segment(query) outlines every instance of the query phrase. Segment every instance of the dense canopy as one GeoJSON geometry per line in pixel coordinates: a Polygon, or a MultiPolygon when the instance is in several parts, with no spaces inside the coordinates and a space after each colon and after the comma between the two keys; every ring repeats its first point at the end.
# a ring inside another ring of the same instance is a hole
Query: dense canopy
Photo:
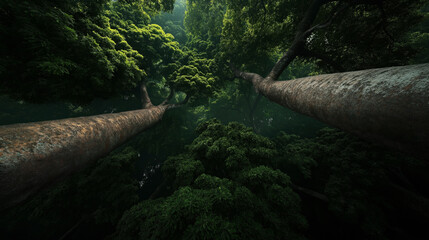
{"type": "MultiPolygon", "coordinates": [[[[427,239],[429,218],[429,161],[409,152],[400,152],[365,140],[271,102],[265,92],[270,81],[299,79],[303,77],[376,68],[420,64],[421,76],[415,80],[428,83],[427,70],[423,71],[429,61],[429,0],[76,0],[1,0],[0,5],[0,126],[0,133],[11,124],[115,113],[139,109],[160,112],[151,128],[136,136],[116,135],[124,144],[106,157],[88,160],[84,169],[77,168],[49,184],[41,186],[41,191],[11,208],[0,207],[0,239],[427,239]]],[[[424,126],[411,142],[417,142],[428,134],[429,124],[419,120],[428,116],[427,85],[423,85],[421,95],[409,96],[423,106],[420,112],[411,112],[405,127],[424,126]]],[[[6,151],[5,136],[0,135],[0,189],[7,163],[2,157],[6,151]]],[[[380,117],[376,101],[369,103],[376,111],[369,113],[370,131],[380,117]]],[[[101,142],[79,142],[97,150],[108,145],[101,142]]],[[[391,120],[381,124],[396,127],[395,109],[393,105],[391,120]]],[[[78,162],[86,158],[83,152],[68,153],[78,162]]],[[[411,85],[397,91],[404,93],[420,93],[411,85]]],[[[80,131],[99,136],[104,134],[91,128],[80,131]]],[[[35,172],[32,180],[46,173],[35,172]]],[[[39,162],[25,162],[29,167],[39,162]]]]}

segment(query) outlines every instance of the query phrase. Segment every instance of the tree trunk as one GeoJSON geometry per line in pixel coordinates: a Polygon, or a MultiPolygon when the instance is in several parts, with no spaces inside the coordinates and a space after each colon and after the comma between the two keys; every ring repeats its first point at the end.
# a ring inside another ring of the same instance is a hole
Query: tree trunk
{"type": "Polygon", "coordinates": [[[40,122],[0,126],[0,209],[17,204],[44,186],[79,170],[93,162],[97,159],[106,155],[132,137],[160,121],[164,113],[170,106],[165,104],[144,109],[126,112],[40,122]]]}
{"type": "Polygon", "coordinates": [[[273,81],[252,73],[246,73],[235,70],[236,75],[252,82],[258,92],[262,94],[272,101],[298,112],[315,118],[331,125],[352,133],[366,140],[379,144],[410,153],[417,157],[429,160],[429,64],[374,69],[314,76],[287,81],[273,81]]]}

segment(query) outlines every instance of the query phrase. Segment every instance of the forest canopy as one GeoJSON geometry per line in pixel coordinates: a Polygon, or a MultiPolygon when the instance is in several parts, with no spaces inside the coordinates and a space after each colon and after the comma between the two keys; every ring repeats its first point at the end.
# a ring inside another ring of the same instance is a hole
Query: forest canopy
{"type": "MultiPolygon", "coordinates": [[[[6,0],[1,2],[1,60],[0,64],[1,92],[15,98],[33,102],[42,102],[64,100],[76,103],[88,103],[94,99],[130,94],[142,81],[149,82],[153,80],[159,85],[189,94],[198,98],[208,98],[221,89],[222,83],[231,78],[228,63],[263,75],[292,44],[301,19],[305,14],[309,1],[278,0],[274,1],[217,1],[193,0],[187,1],[184,19],[174,25],[169,19],[162,23],[172,32],[167,34],[158,24],[151,23],[163,11],[172,12],[174,0],[84,1],[53,1],[43,0],[18,2],[6,0]],[[181,44],[176,41],[173,34],[181,36],[181,44]],[[182,40],[187,35],[187,41],[182,40]]],[[[426,13],[423,0],[367,1],[326,1],[314,20],[316,28],[309,36],[305,45],[296,55],[300,60],[316,64],[322,72],[354,70],[406,64],[412,62],[424,62],[423,46],[427,43],[427,30],[422,22],[426,13]]],[[[175,5],[183,9],[185,2],[181,1],[175,5]]],[[[287,79],[294,76],[283,75],[287,79]]]]}
{"type": "Polygon", "coordinates": [[[429,62],[429,0],[105,0],[1,0],[0,5],[0,125],[122,112],[132,110],[164,107],[156,125],[131,139],[109,155],[96,160],[84,169],[44,189],[18,206],[3,211],[0,220],[0,239],[330,239],[429,239],[429,219],[428,162],[369,142],[273,103],[258,89],[267,80],[289,80],[323,74],[425,63],[429,62]]]}

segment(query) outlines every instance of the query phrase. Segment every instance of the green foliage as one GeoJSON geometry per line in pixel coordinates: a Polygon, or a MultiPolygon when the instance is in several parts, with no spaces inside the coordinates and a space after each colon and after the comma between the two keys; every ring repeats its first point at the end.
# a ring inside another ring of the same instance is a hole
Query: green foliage
{"type": "Polygon", "coordinates": [[[124,36],[127,43],[145,57],[139,62],[147,72],[149,77],[155,79],[162,77],[160,74],[164,66],[176,61],[184,53],[179,49],[179,45],[171,34],[166,34],[160,26],[155,24],[149,24],[151,18],[147,14],[142,16],[142,12],[137,10],[131,5],[123,5],[116,3],[110,4],[109,17],[113,28],[118,29],[119,33],[124,36]]]}
{"type": "MultiPolygon", "coordinates": [[[[338,130],[326,128],[320,131],[317,137],[313,139],[304,139],[300,137],[283,133],[274,139],[279,152],[278,167],[291,176],[292,181],[296,184],[326,195],[330,213],[338,217],[340,221],[356,228],[359,233],[353,239],[369,238],[374,239],[387,239],[388,226],[402,222],[396,228],[406,228],[400,214],[393,216],[391,212],[393,208],[399,211],[408,211],[401,208],[407,207],[398,202],[398,185],[405,184],[413,184],[403,182],[406,178],[403,174],[398,180],[397,175],[392,175],[392,170],[401,172],[407,166],[413,166],[417,160],[395,153],[391,153],[360,140],[355,137],[338,130]],[[394,197],[388,193],[390,191],[396,192],[394,197]]],[[[402,196],[411,199],[418,198],[412,192],[408,192],[402,196]]],[[[422,202],[418,204],[427,204],[422,202]]]]}
{"type": "MultiPolygon", "coordinates": [[[[314,34],[308,44],[310,50],[330,56],[332,60],[340,64],[346,70],[364,69],[408,64],[417,51],[413,44],[414,40],[407,35],[411,26],[414,26],[422,20],[420,10],[425,0],[395,0],[393,1],[385,1],[380,5],[359,5],[351,7],[340,14],[341,20],[337,21],[327,28],[317,32],[314,34]]],[[[332,10],[335,6],[331,5],[322,10],[321,17],[326,18],[330,15],[332,10]]]]}
{"type": "Polygon", "coordinates": [[[320,146],[316,143],[308,139],[303,139],[296,135],[291,135],[281,132],[274,140],[277,146],[280,150],[280,157],[277,163],[279,167],[283,169],[287,169],[293,166],[298,169],[295,169],[288,171],[295,176],[298,175],[303,178],[307,179],[311,178],[311,169],[317,166],[317,163],[314,158],[317,156],[320,151],[320,146]]]}
{"type": "Polygon", "coordinates": [[[138,188],[137,183],[133,176],[134,166],[139,154],[133,149],[129,147],[97,161],[96,165],[79,173],[49,189],[42,192],[23,205],[11,210],[5,214],[1,220],[2,232],[6,229],[5,233],[11,234],[14,240],[16,237],[38,239],[57,239],[70,229],[73,225],[81,219],[85,220],[87,224],[93,224],[96,226],[115,226],[125,210],[137,203],[138,199],[137,192],[138,188]],[[21,228],[27,228],[27,231],[21,232],[21,228]],[[31,228],[32,225],[38,226],[35,228],[31,228]]]}
{"type": "Polygon", "coordinates": [[[132,6],[138,11],[148,11],[152,14],[155,14],[160,12],[161,11],[172,11],[174,6],[175,0],[118,0],[119,3],[127,5],[128,4],[132,6]]]}
{"type": "Polygon", "coordinates": [[[199,99],[211,94],[214,90],[217,79],[211,71],[216,70],[212,60],[196,57],[190,58],[184,55],[193,55],[194,53],[185,53],[179,47],[179,43],[175,41],[173,35],[167,33],[158,25],[150,23],[151,17],[162,11],[172,11],[174,0],[165,1],[99,1],[95,2],[81,1],[76,2],[72,1],[55,2],[45,1],[24,1],[14,5],[11,1],[2,2],[2,20],[0,28],[4,34],[0,39],[1,46],[0,77],[0,93],[31,102],[41,102],[63,100],[81,104],[89,102],[96,98],[105,98],[121,94],[131,94],[142,80],[148,78],[156,83],[154,92],[161,96],[165,95],[163,88],[169,85],[177,91],[182,91],[199,99]],[[186,71],[190,68],[198,68],[197,72],[186,71]],[[185,68],[182,64],[189,65],[185,68]],[[187,73],[186,77],[180,76],[187,73]]]}
{"type": "MultiPolygon", "coordinates": [[[[135,11],[132,5],[125,6],[120,4],[111,4],[110,15],[112,26],[120,32],[131,46],[144,56],[143,60],[140,63],[146,71],[149,78],[162,83],[161,88],[167,86],[178,92],[183,92],[192,97],[192,103],[202,104],[195,102],[205,100],[211,96],[218,86],[219,78],[213,74],[218,70],[214,60],[200,57],[194,52],[187,50],[183,50],[179,47],[179,43],[175,41],[173,35],[165,32],[159,25],[153,24],[148,24],[149,16],[136,22],[140,15],[139,11],[135,11]]],[[[153,85],[150,85],[151,88],[157,87],[153,85]]]]}
{"type": "Polygon", "coordinates": [[[184,22],[185,12],[187,7],[186,4],[186,0],[176,0],[175,2],[174,9],[172,13],[164,13],[159,15],[152,19],[152,23],[162,26],[165,32],[171,33],[175,38],[182,46],[185,45],[188,39],[187,33],[185,31],[184,22]]]}
{"type": "Polygon", "coordinates": [[[137,185],[135,180],[132,175],[134,168],[135,162],[138,158],[138,152],[129,147],[119,153],[110,157],[99,160],[96,167],[84,180],[81,187],[79,187],[82,192],[80,195],[85,196],[89,196],[95,192],[100,192],[97,198],[88,199],[85,203],[92,206],[97,206],[97,210],[93,213],[96,221],[100,223],[109,222],[107,223],[115,224],[121,216],[124,210],[138,201],[137,193],[137,185]]]}
{"type": "Polygon", "coordinates": [[[2,32],[0,41],[2,49],[1,54],[1,68],[8,71],[1,71],[1,93],[10,95],[17,98],[33,102],[64,100],[81,103],[88,102],[96,97],[106,97],[129,91],[135,87],[145,73],[139,66],[138,61],[143,57],[136,51],[122,43],[123,39],[119,32],[110,28],[109,19],[102,15],[104,3],[108,1],[21,1],[17,4],[13,1],[1,1],[1,26],[2,32]]]}
{"type": "MultiPolygon", "coordinates": [[[[253,0],[241,1],[225,0],[221,1],[189,0],[184,24],[194,40],[190,42],[201,43],[200,51],[208,52],[215,51],[211,56],[234,63],[238,67],[265,75],[279,57],[279,53],[284,53],[291,45],[299,24],[312,1],[283,0],[279,1],[265,1],[253,0]],[[262,68],[261,64],[272,61],[271,66],[262,68]]],[[[366,2],[359,4],[352,4],[338,15],[329,27],[313,32],[306,42],[306,47],[316,55],[304,57],[314,62],[325,71],[333,71],[338,66],[346,70],[351,70],[405,64],[409,62],[425,40],[424,33],[419,31],[410,36],[409,32],[410,26],[414,26],[422,20],[422,15],[420,11],[425,1],[421,0],[395,0],[393,1],[377,1],[373,5],[366,2]],[[329,60],[320,60],[317,55],[329,60]]],[[[313,25],[321,24],[327,21],[335,10],[342,7],[346,1],[335,1],[322,7],[313,25]]]]}
{"type": "Polygon", "coordinates": [[[206,54],[206,57],[213,58],[217,55],[219,50],[218,46],[221,38],[223,16],[226,10],[225,1],[213,1],[205,0],[203,1],[187,0],[187,8],[184,23],[187,33],[190,37],[186,46],[201,53],[206,54]]]}
{"type": "MultiPolygon", "coordinates": [[[[214,60],[209,59],[190,56],[185,64],[181,66],[171,74],[169,75],[168,79],[168,83],[170,86],[178,91],[184,92],[189,95],[193,97],[193,100],[203,100],[208,101],[208,97],[212,96],[219,85],[219,78],[213,74],[217,71],[217,66],[214,60]]],[[[170,68],[178,65],[176,64],[171,64],[170,68]]]]}
{"type": "Polygon", "coordinates": [[[179,155],[175,157],[169,157],[168,161],[165,162],[162,169],[165,176],[167,180],[171,181],[174,188],[177,188],[181,186],[187,186],[191,184],[195,179],[197,177],[203,173],[205,169],[201,161],[196,160],[189,156],[185,155],[179,155]]]}
{"type": "Polygon", "coordinates": [[[423,16],[423,21],[420,22],[415,28],[411,30],[408,37],[411,41],[412,42],[412,46],[418,51],[417,55],[413,58],[413,63],[425,63],[429,62],[429,26],[429,3],[426,3],[422,9],[421,8],[421,12],[423,16]]]}
{"type": "Polygon", "coordinates": [[[187,31],[193,35],[198,36],[202,38],[210,41],[219,42],[222,29],[222,22],[223,16],[225,12],[225,1],[212,1],[208,0],[202,1],[191,0],[187,0],[187,10],[185,18],[185,24],[187,31]]]}
{"type": "Polygon", "coordinates": [[[115,239],[268,239],[283,239],[287,238],[302,239],[300,232],[306,227],[306,222],[300,211],[300,201],[298,196],[291,190],[289,177],[285,173],[268,167],[276,153],[274,145],[269,139],[256,135],[249,129],[238,123],[231,123],[225,126],[214,120],[200,124],[197,130],[198,136],[188,148],[186,153],[168,158],[163,167],[163,171],[167,180],[174,191],[169,197],[153,200],[143,201],[126,212],[122,218],[115,234],[115,239]]]}
{"type": "MultiPolygon", "coordinates": [[[[66,100],[81,104],[97,98],[125,94],[133,103],[114,100],[118,109],[108,106],[111,102],[99,102],[84,108],[75,105],[53,106],[51,112],[58,118],[136,108],[139,104],[135,96],[137,83],[146,80],[153,103],[162,102],[170,88],[178,92],[172,101],[178,102],[187,94],[196,108],[170,111],[163,117],[163,122],[133,140],[130,144],[161,159],[173,153],[163,164],[162,170],[168,186],[162,198],[138,202],[136,181],[131,175],[138,153],[130,148],[99,161],[96,166],[37,196],[26,204],[7,213],[1,220],[2,233],[21,236],[25,239],[57,239],[83,217],[90,228],[102,225],[104,235],[111,233],[118,222],[114,239],[301,239],[304,235],[313,238],[314,227],[332,224],[324,230],[336,238],[381,239],[397,234],[404,239],[419,235],[419,225],[408,227],[414,223],[426,223],[427,195],[427,165],[395,153],[388,153],[337,130],[323,129],[315,139],[308,139],[321,124],[259,98],[249,84],[239,81],[223,82],[231,78],[227,62],[231,62],[241,69],[266,74],[291,43],[298,25],[310,1],[286,0],[237,0],[187,0],[186,14],[184,1],[176,1],[176,10],[171,14],[160,14],[173,9],[174,0],[139,0],[97,1],[75,0],[55,1],[41,0],[16,2],[5,0],[0,3],[0,93],[33,102],[66,100]],[[322,206],[319,199],[308,194],[308,188],[329,200],[322,206]],[[224,126],[217,120],[204,121],[213,117],[221,118],[224,122],[241,121],[252,129],[235,122],[224,126]],[[195,140],[185,148],[193,136],[192,129],[200,122],[195,140]],[[270,136],[277,135],[281,130],[286,131],[271,140],[254,132],[270,136]],[[303,233],[307,225],[301,207],[310,223],[309,232],[303,233]],[[303,202],[291,188],[300,190],[303,202]],[[353,236],[347,235],[347,229],[352,229],[353,236]],[[320,215],[317,222],[311,214],[320,215]]],[[[327,56],[347,70],[404,64],[427,62],[428,5],[423,9],[421,0],[383,1],[383,11],[376,5],[353,5],[340,14],[328,28],[317,31],[308,38],[306,45],[310,50],[327,56]]],[[[14,103],[3,99],[0,115],[4,123],[49,119],[40,108],[20,102],[14,103]],[[16,108],[24,109],[19,114],[28,116],[23,120],[9,114],[16,108]]],[[[280,79],[292,79],[335,70],[325,62],[309,57],[299,57],[284,72],[280,79]]],[[[337,4],[333,3],[323,7],[315,24],[328,20],[337,4]]]]}
{"type": "Polygon", "coordinates": [[[192,152],[197,155],[195,157],[203,162],[205,166],[210,166],[206,171],[211,174],[219,176],[234,175],[237,170],[248,168],[255,164],[268,164],[276,154],[273,143],[269,139],[253,133],[251,129],[237,123],[231,123],[226,126],[222,125],[218,120],[212,120],[201,124],[196,128],[199,135],[189,147],[192,152]]]}

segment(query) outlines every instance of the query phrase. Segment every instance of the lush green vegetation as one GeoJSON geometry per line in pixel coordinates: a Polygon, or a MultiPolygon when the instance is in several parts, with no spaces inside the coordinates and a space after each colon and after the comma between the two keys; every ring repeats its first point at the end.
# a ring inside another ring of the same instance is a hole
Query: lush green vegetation
{"type": "MultiPolygon", "coordinates": [[[[429,170],[426,163],[372,146],[340,131],[326,128],[321,130],[316,137],[310,139],[284,133],[270,139],[254,133],[252,129],[238,123],[221,124],[217,119],[201,123],[196,129],[197,137],[181,153],[169,157],[162,165],[163,180],[156,188],[144,183],[139,201],[135,164],[140,159],[140,153],[131,147],[123,148],[110,156],[100,160],[92,167],[43,192],[22,206],[9,211],[2,218],[2,231],[11,239],[56,239],[73,229],[67,238],[102,238],[107,237],[115,239],[259,239],[305,239],[320,239],[340,237],[346,239],[415,239],[428,233],[424,226],[428,219],[427,179],[424,175],[429,170]],[[144,188],[152,190],[144,192],[144,188]]],[[[155,164],[149,156],[143,156],[144,161],[155,164]]],[[[152,164],[149,170],[157,168],[152,164]]]]}
{"type": "MultiPolygon", "coordinates": [[[[185,107],[169,110],[155,127],[130,140],[127,144],[79,173],[43,191],[21,205],[3,212],[0,218],[0,239],[330,239],[429,239],[429,192],[428,163],[362,141],[350,135],[272,103],[256,93],[250,83],[232,77],[230,66],[266,75],[292,43],[310,1],[294,0],[117,0],[41,0],[23,1],[1,0],[0,5],[0,124],[46,120],[131,110],[141,107],[139,85],[144,82],[154,105],[161,102],[174,92],[171,102],[190,101],[185,107]]],[[[332,1],[321,9],[315,22],[330,25],[312,32],[305,46],[281,75],[281,79],[292,79],[322,73],[429,62],[429,4],[427,0],[396,0],[386,1],[344,0],[332,1]]]]}

